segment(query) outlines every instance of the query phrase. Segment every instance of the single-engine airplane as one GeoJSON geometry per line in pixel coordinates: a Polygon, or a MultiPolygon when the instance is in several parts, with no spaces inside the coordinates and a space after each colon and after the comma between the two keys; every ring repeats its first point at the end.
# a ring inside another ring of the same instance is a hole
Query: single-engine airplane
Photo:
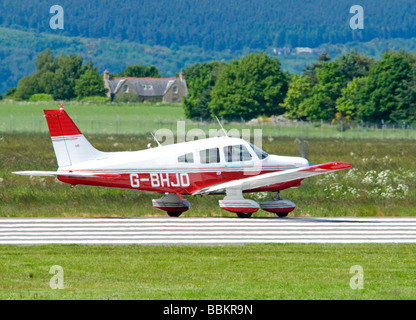
{"type": "Polygon", "coordinates": [[[62,182],[74,185],[85,185],[138,190],[164,194],[159,198],[152,201],[154,207],[166,211],[169,216],[177,217],[190,208],[190,202],[181,195],[198,195],[225,194],[224,200],[219,200],[219,206],[223,209],[235,213],[241,218],[247,218],[260,209],[274,213],[281,217],[286,216],[297,207],[292,201],[281,199],[280,191],[294,187],[299,187],[303,179],[309,177],[349,168],[351,164],[340,162],[331,162],[312,166],[306,158],[270,155],[256,146],[242,139],[223,136],[179,143],[136,151],[120,152],[102,152],[92,146],[61,106],[60,110],[44,110],[59,168],[55,171],[17,171],[12,173],[21,175],[40,176],[54,176],[62,182]],[[265,191],[277,192],[276,196],[259,204],[255,201],[244,198],[243,193],[261,192],[265,191]]]}

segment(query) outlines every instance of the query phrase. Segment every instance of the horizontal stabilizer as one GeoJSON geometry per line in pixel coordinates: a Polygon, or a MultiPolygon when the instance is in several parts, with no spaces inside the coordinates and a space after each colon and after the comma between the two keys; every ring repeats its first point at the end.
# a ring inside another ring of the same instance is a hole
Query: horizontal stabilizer
{"type": "Polygon", "coordinates": [[[121,176],[119,174],[107,173],[82,172],[54,171],[17,171],[15,172],[10,172],[13,174],[31,176],[56,176],[77,177],[91,177],[112,178],[116,178],[121,176]]]}

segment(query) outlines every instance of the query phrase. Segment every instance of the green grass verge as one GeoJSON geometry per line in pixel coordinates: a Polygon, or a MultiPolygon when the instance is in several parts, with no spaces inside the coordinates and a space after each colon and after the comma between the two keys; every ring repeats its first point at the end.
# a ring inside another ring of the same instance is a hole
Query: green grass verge
{"type": "MultiPolygon", "coordinates": [[[[199,129],[203,131],[206,137],[210,137],[210,130],[218,131],[219,127],[216,121],[205,122],[186,120],[183,105],[179,104],[164,104],[140,103],[136,104],[104,103],[70,101],[64,103],[65,109],[84,134],[112,134],[116,135],[123,134],[145,135],[150,131],[155,132],[160,129],[169,129],[176,135],[178,128],[178,121],[185,121],[185,132],[188,133],[192,129],[199,129]]],[[[290,137],[323,138],[364,139],[416,139],[415,125],[406,124],[403,129],[403,124],[393,126],[389,125],[384,130],[380,129],[380,125],[354,123],[344,124],[341,131],[341,123],[302,122],[295,122],[283,124],[279,123],[274,123],[265,117],[265,122],[252,123],[223,121],[224,128],[232,134],[234,128],[240,137],[244,129],[254,130],[261,129],[263,137],[290,137]]],[[[18,102],[6,100],[0,102],[0,133],[49,133],[43,114],[43,109],[58,109],[61,103],[57,101],[47,102],[18,102]]]]}
{"type": "Polygon", "coordinates": [[[397,244],[337,245],[303,244],[261,244],[236,246],[89,246],[67,245],[30,246],[0,246],[0,299],[198,299],[331,299],[416,299],[416,245],[397,244]],[[54,264],[63,268],[63,289],[51,289],[50,280],[55,275],[48,272],[54,264]],[[350,284],[351,278],[357,273],[350,273],[351,267],[357,265],[363,268],[363,289],[351,289],[350,284]]]}

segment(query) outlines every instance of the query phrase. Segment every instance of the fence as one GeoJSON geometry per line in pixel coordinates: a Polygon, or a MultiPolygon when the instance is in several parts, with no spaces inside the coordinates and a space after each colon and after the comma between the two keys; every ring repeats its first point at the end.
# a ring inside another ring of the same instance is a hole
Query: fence
{"type": "MultiPolygon", "coordinates": [[[[254,130],[261,129],[263,137],[280,137],[327,138],[366,139],[416,139],[416,125],[404,122],[393,124],[382,123],[351,122],[343,123],[342,121],[334,123],[321,121],[247,122],[225,122],[224,127],[227,131],[233,129],[241,130],[246,129],[254,130]]],[[[220,130],[218,123],[214,122],[193,121],[187,120],[175,121],[162,119],[144,120],[137,117],[115,115],[96,115],[92,117],[79,117],[73,113],[72,118],[83,133],[90,134],[107,134],[116,135],[121,134],[146,135],[150,132],[155,132],[160,129],[167,129],[172,131],[175,136],[179,130],[183,129],[187,132],[194,128],[202,129],[208,135],[210,129],[220,130]]],[[[47,123],[43,116],[35,115],[8,115],[2,114],[0,118],[0,133],[7,133],[11,134],[24,133],[36,134],[41,133],[48,133],[47,123]]]]}

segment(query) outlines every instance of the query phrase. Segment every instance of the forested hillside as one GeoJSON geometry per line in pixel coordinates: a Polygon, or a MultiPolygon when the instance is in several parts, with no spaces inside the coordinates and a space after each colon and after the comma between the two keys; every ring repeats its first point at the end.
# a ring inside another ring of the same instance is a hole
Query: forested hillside
{"type": "Polygon", "coordinates": [[[2,0],[0,4],[0,27],[21,28],[38,32],[52,32],[70,36],[76,36],[92,38],[109,38],[170,47],[174,45],[193,45],[212,50],[255,48],[264,49],[270,46],[278,47],[287,46],[316,47],[323,43],[343,43],[355,40],[367,41],[377,38],[408,38],[416,36],[416,6],[414,0],[361,0],[359,4],[364,8],[365,25],[363,30],[350,30],[349,21],[353,15],[349,11],[350,7],[356,3],[349,0],[264,0],[260,1],[248,0],[143,0],[139,1],[133,0],[114,1],[110,0],[60,0],[58,4],[64,8],[65,25],[63,30],[51,30],[49,24],[51,6],[57,3],[46,0],[2,0]]]}
{"type": "Polygon", "coordinates": [[[351,30],[349,23],[351,18],[350,7],[357,3],[345,0],[177,0],[140,1],[132,0],[117,1],[103,0],[62,0],[55,2],[44,0],[1,0],[0,5],[0,94],[4,95],[9,88],[16,87],[19,79],[34,72],[34,62],[38,53],[50,48],[53,54],[78,54],[86,61],[92,61],[101,74],[105,68],[115,73],[122,71],[128,65],[140,64],[156,66],[163,76],[174,76],[177,72],[198,62],[235,60],[252,52],[266,52],[279,58],[283,70],[293,73],[302,73],[304,67],[317,59],[319,53],[297,55],[295,47],[319,48],[320,53],[324,50],[333,58],[353,49],[377,58],[385,51],[402,49],[411,52],[416,52],[416,5],[414,0],[361,0],[359,4],[364,8],[364,30],[351,30]],[[50,22],[55,12],[49,13],[55,3],[63,7],[64,29],[51,30],[50,22]],[[293,48],[290,54],[278,55],[274,48],[293,48]]]}

